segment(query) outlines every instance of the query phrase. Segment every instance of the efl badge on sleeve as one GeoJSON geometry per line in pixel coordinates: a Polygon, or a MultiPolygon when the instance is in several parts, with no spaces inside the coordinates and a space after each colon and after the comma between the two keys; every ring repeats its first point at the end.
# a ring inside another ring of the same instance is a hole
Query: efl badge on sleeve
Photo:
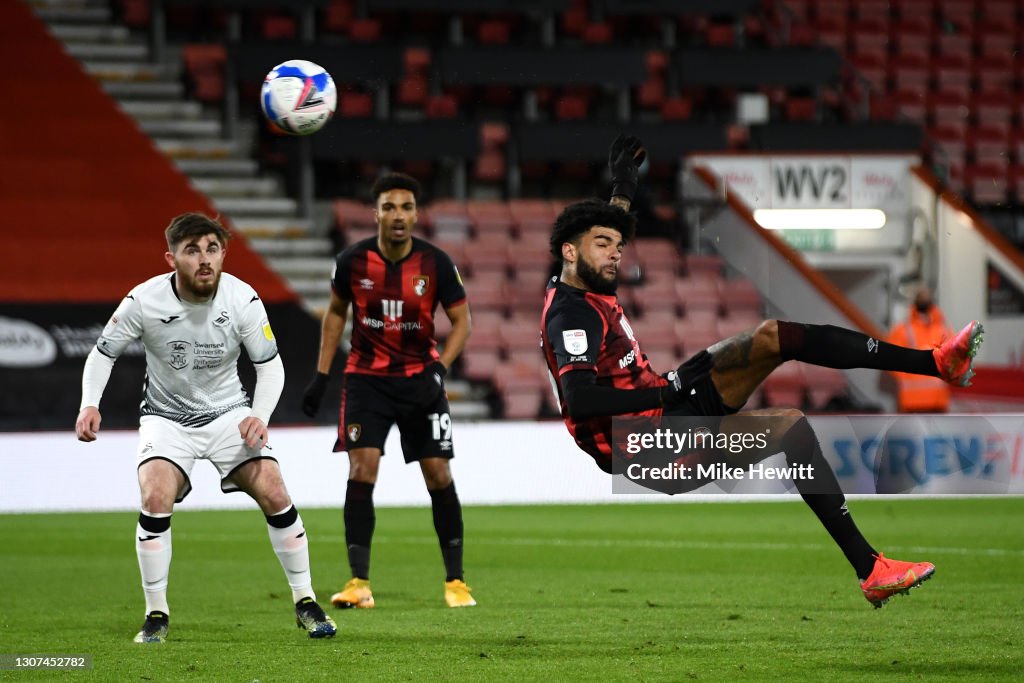
{"type": "Polygon", "coordinates": [[[429,277],[424,275],[412,276],[412,282],[416,295],[423,297],[429,285],[429,277]]]}
{"type": "Polygon", "coordinates": [[[574,330],[564,330],[562,333],[566,350],[570,355],[577,356],[583,355],[588,350],[588,343],[586,333],[583,329],[576,329],[574,330]]]}

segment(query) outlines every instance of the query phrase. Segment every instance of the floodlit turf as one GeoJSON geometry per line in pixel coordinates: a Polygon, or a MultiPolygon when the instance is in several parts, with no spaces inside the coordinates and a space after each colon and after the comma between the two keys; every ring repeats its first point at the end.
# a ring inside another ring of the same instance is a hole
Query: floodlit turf
{"type": "MultiPolygon", "coordinates": [[[[926,559],[938,565],[934,579],[876,611],[862,597],[850,568],[810,512],[801,503],[466,508],[467,577],[480,606],[456,611],[443,606],[443,572],[428,509],[378,509],[372,573],[376,609],[331,611],[340,628],[336,639],[313,641],[295,627],[288,589],[258,512],[181,512],[174,514],[170,640],[161,646],[131,643],[144,615],[132,537],[136,521],[132,513],[0,516],[0,653],[92,654],[92,672],[0,672],[12,680],[208,681],[643,680],[1018,680],[1024,665],[1024,530],[1024,499],[876,500],[850,503],[858,523],[875,546],[898,559],[926,559]]],[[[311,541],[315,587],[324,605],[347,578],[340,510],[304,510],[311,541]]]]}

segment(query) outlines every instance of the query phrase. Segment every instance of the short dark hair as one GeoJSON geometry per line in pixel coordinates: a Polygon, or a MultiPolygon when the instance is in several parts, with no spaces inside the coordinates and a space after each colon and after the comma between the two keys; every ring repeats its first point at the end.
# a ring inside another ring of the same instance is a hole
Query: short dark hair
{"type": "Polygon", "coordinates": [[[403,173],[394,172],[383,175],[376,180],[371,190],[374,201],[378,199],[382,193],[396,189],[409,190],[414,196],[418,203],[420,197],[421,189],[420,183],[413,177],[403,173]]]}
{"type": "Polygon", "coordinates": [[[174,252],[178,244],[189,238],[198,238],[213,233],[223,248],[231,238],[231,234],[216,218],[212,218],[201,213],[184,213],[173,218],[165,231],[165,236],[169,251],[174,252]]]}
{"type": "Polygon", "coordinates": [[[559,263],[562,259],[561,247],[564,243],[573,241],[593,227],[600,226],[612,228],[620,232],[625,243],[633,238],[636,227],[636,218],[619,207],[598,199],[588,199],[568,205],[556,219],[550,239],[550,252],[559,263]]]}

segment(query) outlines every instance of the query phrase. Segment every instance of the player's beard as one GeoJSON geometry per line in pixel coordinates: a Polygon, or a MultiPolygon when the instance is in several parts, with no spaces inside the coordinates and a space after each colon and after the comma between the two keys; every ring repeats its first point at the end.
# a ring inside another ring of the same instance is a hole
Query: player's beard
{"type": "Polygon", "coordinates": [[[214,274],[214,279],[201,282],[198,281],[198,271],[194,274],[187,276],[178,270],[178,279],[180,286],[188,292],[192,298],[204,300],[211,298],[216,291],[219,284],[221,272],[217,270],[212,269],[214,274]]]}
{"type": "Polygon", "coordinates": [[[613,295],[616,293],[618,284],[618,272],[610,279],[597,269],[591,266],[582,256],[577,262],[577,266],[576,271],[578,276],[587,286],[593,292],[603,295],[613,295]]]}

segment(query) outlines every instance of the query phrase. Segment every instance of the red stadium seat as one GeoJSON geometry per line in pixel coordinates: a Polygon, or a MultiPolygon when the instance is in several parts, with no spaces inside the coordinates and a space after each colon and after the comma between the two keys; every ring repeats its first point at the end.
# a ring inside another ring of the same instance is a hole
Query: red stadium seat
{"type": "Polygon", "coordinates": [[[340,92],[337,110],[340,117],[345,118],[367,118],[373,115],[373,98],[370,94],[361,92],[340,92]]]}
{"type": "Polygon", "coordinates": [[[973,153],[975,164],[991,167],[999,166],[1004,169],[1009,165],[1010,147],[1009,130],[990,127],[979,127],[970,131],[967,139],[968,147],[973,153]]]}
{"type": "Polygon", "coordinates": [[[932,40],[932,31],[930,22],[903,20],[893,25],[891,30],[892,40],[895,46],[895,53],[897,57],[910,57],[927,61],[931,58],[932,40]]]}
{"type": "Polygon", "coordinates": [[[930,115],[934,126],[948,130],[955,130],[961,138],[970,124],[970,111],[966,92],[959,92],[947,91],[933,94],[928,97],[927,103],[930,115]]]}
{"type": "Polygon", "coordinates": [[[965,170],[965,184],[974,201],[981,204],[991,204],[1004,203],[1007,199],[1008,191],[1007,172],[1005,167],[990,165],[983,166],[968,166],[965,170]]]}

